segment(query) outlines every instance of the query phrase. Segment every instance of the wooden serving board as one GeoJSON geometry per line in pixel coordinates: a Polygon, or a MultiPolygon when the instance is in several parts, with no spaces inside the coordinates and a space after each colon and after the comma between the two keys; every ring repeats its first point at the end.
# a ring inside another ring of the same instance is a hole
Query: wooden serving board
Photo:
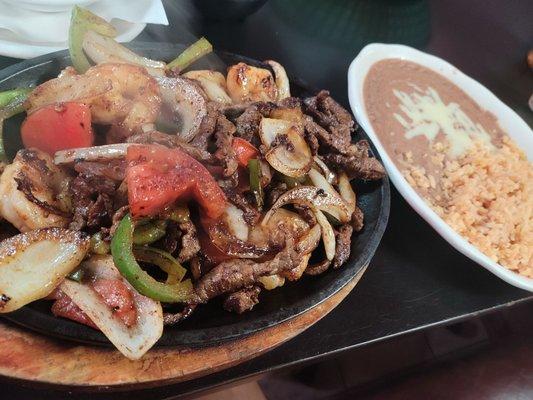
{"type": "Polygon", "coordinates": [[[257,356],[277,346],[299,334],[325,316],[343,300],[355,286],[366,269],[366,266],[340,291],[322,303],[302,314],[278,325],[237,340],[223,343],[218,346],[197,349],[179,348],[158,348],[148,352],[142,359],[135,361],[128,360],[117,351],[111,348],[82,345],[47,337],[0,321],[0,375],[10,378],[20,379],[35,383],[42,383],[70,387],[121,386],[143,388],[181,382],[209,374],[233,366],[257,356]]]}

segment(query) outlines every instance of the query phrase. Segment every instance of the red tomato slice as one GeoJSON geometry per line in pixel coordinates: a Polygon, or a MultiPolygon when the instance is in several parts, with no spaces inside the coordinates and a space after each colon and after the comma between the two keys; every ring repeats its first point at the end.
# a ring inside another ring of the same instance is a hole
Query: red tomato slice
{"type": "Polygon", "coordinates": [[[239,165],[243,167],[247,167],[249,159],[253,159],[258,157],[259,153],[258,149],[246,140],[238,137],[234,137],[232,142],[232,146],[236,154],[239,165]]]}
{"type": "Polygon", "coordinates": [[[66,102],[43,107],[28,116],[22,124],[21,129],[21,134],[23,143],[26,148],[36,148],[53,155],[56,151],[75,148],[88,147],[92,145],[94,140],[94,136],[91,125],[91,115],[89,106],[82,103],[66,102]]]}
{"type": "Polygon", "coordinates": [[[213,177],[202,164],[179,149],[171,149],[158,145],[129,146],[126,157],[128,164],[126,171],[126,179],[128,186],[128,198],[131,212],[134,217],[155,216],[178,199],[193,198],[199,203],[204,213],[211,218],[218,218],[224,211],[226,207],[226,196],[213,177]]]}

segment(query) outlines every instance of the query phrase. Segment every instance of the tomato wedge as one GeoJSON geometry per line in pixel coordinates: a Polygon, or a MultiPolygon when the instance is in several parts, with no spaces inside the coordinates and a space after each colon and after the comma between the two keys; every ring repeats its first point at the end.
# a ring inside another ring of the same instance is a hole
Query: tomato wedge
{"type": "Polygon", "coordinates": [[[28,116],[22,124],[21,129],[21,134],[23,143],[26,148],[36,148],[52,155],[57,151],[76,148],[93,146],[94,136],[91,125],[91,115],[89,106],[83,103],[65,102],[42,107],[28,116]]]}
{"type": "Polygon", "coordinates": [[[259,153],[258,149],[246,140],[238,137],[234,137],[232,143],[232,147],[236,154],[238,163],[242,167],[247,167],[249,159],[253,159],[258,157],[259,153]]]}
{"type": "Polygon", "coordinates": [[[132,216],[137,217],[155,216],[178,199],[185,199],[192,198],[198,202],[206,216],[210,218],[218,218],[224,211],[226,207],[226,196],[213,177],[202,164],[179,149],[171,149],[158,145],[129,146],[126,158],[128,165],[126,169],[126,179],[128,187],[128,199],[132,216]]]}

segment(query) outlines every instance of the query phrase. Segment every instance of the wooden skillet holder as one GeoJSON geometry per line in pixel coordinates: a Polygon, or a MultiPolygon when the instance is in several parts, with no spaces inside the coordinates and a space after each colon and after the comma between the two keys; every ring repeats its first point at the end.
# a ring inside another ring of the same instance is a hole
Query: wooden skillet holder
{"type": "Polygon", "coordinates": [[[366,265],[350,282],[334,295],[320,304],[300,315],[278,325],[237,340],[225,342],[218,346],[194,349],[182,348],[157,348],[148,352],[142,359],[134,361],[128,360],[113,348],[91,346],[62,341],[25,330],[0,320],[0,376],[26,381],[30,383],[61,386],[71,390],[77,387],[106,387],[117,390],[119,385],[128,389],[153,387],[181,382],[207,375],[236,365],[253,358],[283,343],[297,335],[318,321],[336,307],[353,289],[366,269],[366,265]]]}

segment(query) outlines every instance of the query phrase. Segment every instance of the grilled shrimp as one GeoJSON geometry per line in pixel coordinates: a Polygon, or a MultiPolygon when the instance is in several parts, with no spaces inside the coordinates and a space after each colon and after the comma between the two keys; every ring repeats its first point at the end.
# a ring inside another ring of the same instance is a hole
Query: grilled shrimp
{"type": "Polygon", "coordinates": [[[232,100],[236,103],[260,101],[276,101],[278,97],[278,89],[273,76],[269,70],[251,66],[241,62],[229,68],[227,76],[227,90],[232,100]]]}
{"type": "Polygon", "coordinates": [[[116,63],[107,63],[91,67],[84,75],[75,75],[70,72],[62,74],[57,78],[46,82],[36,88],[28,98],[28,107],[30,113],[38,108],[52,103],[70,101],[76,101],[88,104],[91,108],[92,121],[96,123],[118,125],[129,131],[140,131],[142,125],[154,123],[159,113],[161,102],[159,87],[155,79],[149,75],[143,67],[128,64],[116,63]]]}
{"type": "Polygon", "coordinates": [[[53,162],[52,158],[46,153],[33,149],[25,149],[18,152],[12,164],[7,166],[0,178],[0,215],[22,232],[48,227],[66,227],[70,221],[70,203],[68,195],[68,189],[69,177],[57,166],[53,162]]]}

